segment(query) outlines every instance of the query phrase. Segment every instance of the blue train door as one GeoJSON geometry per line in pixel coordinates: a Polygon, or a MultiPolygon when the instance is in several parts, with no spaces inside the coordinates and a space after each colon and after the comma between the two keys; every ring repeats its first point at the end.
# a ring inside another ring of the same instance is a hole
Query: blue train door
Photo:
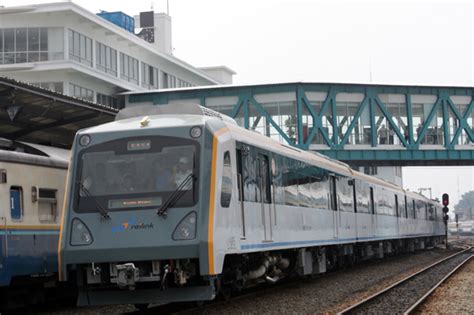
{"type": "Polygon", "coordinates": [[[13,220],[17,220],[21,219],[22,212],[21,205],[21,188],[16,187],[12,187],[10,190],[10,209],[11,217],[13,220]]]}

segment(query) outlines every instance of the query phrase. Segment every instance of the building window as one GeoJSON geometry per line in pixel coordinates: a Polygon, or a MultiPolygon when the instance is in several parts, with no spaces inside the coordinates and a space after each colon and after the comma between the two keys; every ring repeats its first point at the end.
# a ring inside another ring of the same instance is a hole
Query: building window
{"type": "Polygon", "coordinates": [[[82,99],[87,101],[92,102],[94,101],[93,97],[94,93],[92,90],[70,83],[69,86],[69,95],[75,97],[79,99],[82,99]]]}
{"type": "Polygon", "coordinates": [[[190,87],[193,86],[189,83],[181,79],[178,79],[177,82],[177,87],[179,88],[190,87]]]}
{"type": "Polygon", "coordinates": [[[115,97],[99,93],[97,93],[97,104],[99,104],[117,109],[121,109],[124,108],[124,105],[123,101],[115,97]]]}
{"type": "Polygon", "coordinates": [[[169,87],[168,74],[165,72],[161,72],[161,77],[162,87],[163,89],[167,89],[169,87]]]}
{"type": "Polygon", "coordinates": [[[401,173],[402,168],[400,167],[395,167],[395,176],[400,177],[402,176],[402,171],[401,173]]]}
{"type": "Polygon", "coordinates": [[[92,67],[92,41],[90,38],[83,35],[73,30],[69,30],[68,39],[69,37],[69,57],[70,59],[87,65],[92,67]]]}
{"type": "Polygon", "coordinates": [[[177,87],[176,82],[177,84],[176,80],[177,82],[176,78],[177,79],[176,77],[172,75],[168,75],[168,87],[171,88],[175,88],[177,87]]]}
{"type": "Polygon", "coordinates": [[[57,60],[62,60],[64,57],[63,32],[63,28],[9,28],[7,29],[0,29],[0,64],[8,64],[57,60]]]}
{"type": "Polygon", "coordinates": [[[139,79],[138,70],[138,60],[123,53],[120,53],[120,77],[125,80],[134,84],[138,85],[138,77],[139,79]]]}
{"type": "Polygon", "coordinates": [[[37,82],[33,83],[30,83],[31,85],[43,88],[43,89],[47,89],[58,93],[63,93],[63,83],[61,82],[37,82]]]}
{"type": "Polygon", "coordinates": [[[117,77],[117,50],[98,42],[96,42],[96,68],[99,70],[117,77]]]}
{"type": "Polygon", "coordinates": [[[370,175],[377,175],[378,173],[377,166],[365,166],[364,169],[364,173],[370,175]]]}
{"type": "Polygon", "coordinates": [[[159,85],[158,84],[158,69],[154,67],[142,62],[141,65],[141,83],[142,87],[144,87],[148,89],[158,89],[159,85]]]}

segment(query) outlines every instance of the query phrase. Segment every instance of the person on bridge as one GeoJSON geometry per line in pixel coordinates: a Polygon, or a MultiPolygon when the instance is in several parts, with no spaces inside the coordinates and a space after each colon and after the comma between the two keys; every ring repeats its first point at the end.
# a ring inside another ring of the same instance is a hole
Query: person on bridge
{"type": "Polygon", "coordinates": [[[386,144],[387,142],[387,137],[388,131],[384,124],[383,124],[378,131],[379,143],[380,144],[386,144]]]}

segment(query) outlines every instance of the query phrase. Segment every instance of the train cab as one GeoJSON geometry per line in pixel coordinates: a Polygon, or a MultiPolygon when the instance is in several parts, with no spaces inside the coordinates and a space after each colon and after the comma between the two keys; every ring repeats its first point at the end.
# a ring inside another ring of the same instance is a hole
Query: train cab
{"type": "MultiPolygon", "coordinates": [[[[187,295],[200,299],[212,299],[215,291],[210,282],[194,276],[206,274],[208,270],[207,252],[208,234],[207,230],[210,176],[213,171],[213,150],[214,134],[223,124],[219,114],[198,107],[186,106],[177,114],[177,107],[154,106],[143,113],[143,108],[134,108],[121,112],[115,122],[80,131],[75,140],[69,177],[66,207],[62,228],[59,252],[60,276],[63,280],[74,279],[82,289],[79,304],[107,303],[107,296],[117,302],[117,297],[136,288],[142,289],[158,297],[163,302],[186,299],[187,295]],[[174,287],[189,287],[189,290],[181,290],[180,295],[172,294],[174,287]]],[[[142,303],[150,300],[142,295],[131,292],[126,295],[127,303],[142,303]]]]}

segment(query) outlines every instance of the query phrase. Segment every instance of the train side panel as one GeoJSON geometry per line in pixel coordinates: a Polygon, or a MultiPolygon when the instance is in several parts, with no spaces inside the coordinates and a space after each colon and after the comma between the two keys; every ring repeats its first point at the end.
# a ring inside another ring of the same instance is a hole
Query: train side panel
{"type": "Polygon", "coordinates": [[[0,169],[6,170],[7,176],[7,181],[0,184],[0,199],[3,205],[1,209],[0,228],[1,260],[0,265],[0,286],[9,286],[13,277],[41,274],[48,274],[57,272],[57,245],[59,234],[59,219],[61,215],[64,192],[64,185],[66,170],[62,169],[31,165],[0,162],[0,169]]]}

